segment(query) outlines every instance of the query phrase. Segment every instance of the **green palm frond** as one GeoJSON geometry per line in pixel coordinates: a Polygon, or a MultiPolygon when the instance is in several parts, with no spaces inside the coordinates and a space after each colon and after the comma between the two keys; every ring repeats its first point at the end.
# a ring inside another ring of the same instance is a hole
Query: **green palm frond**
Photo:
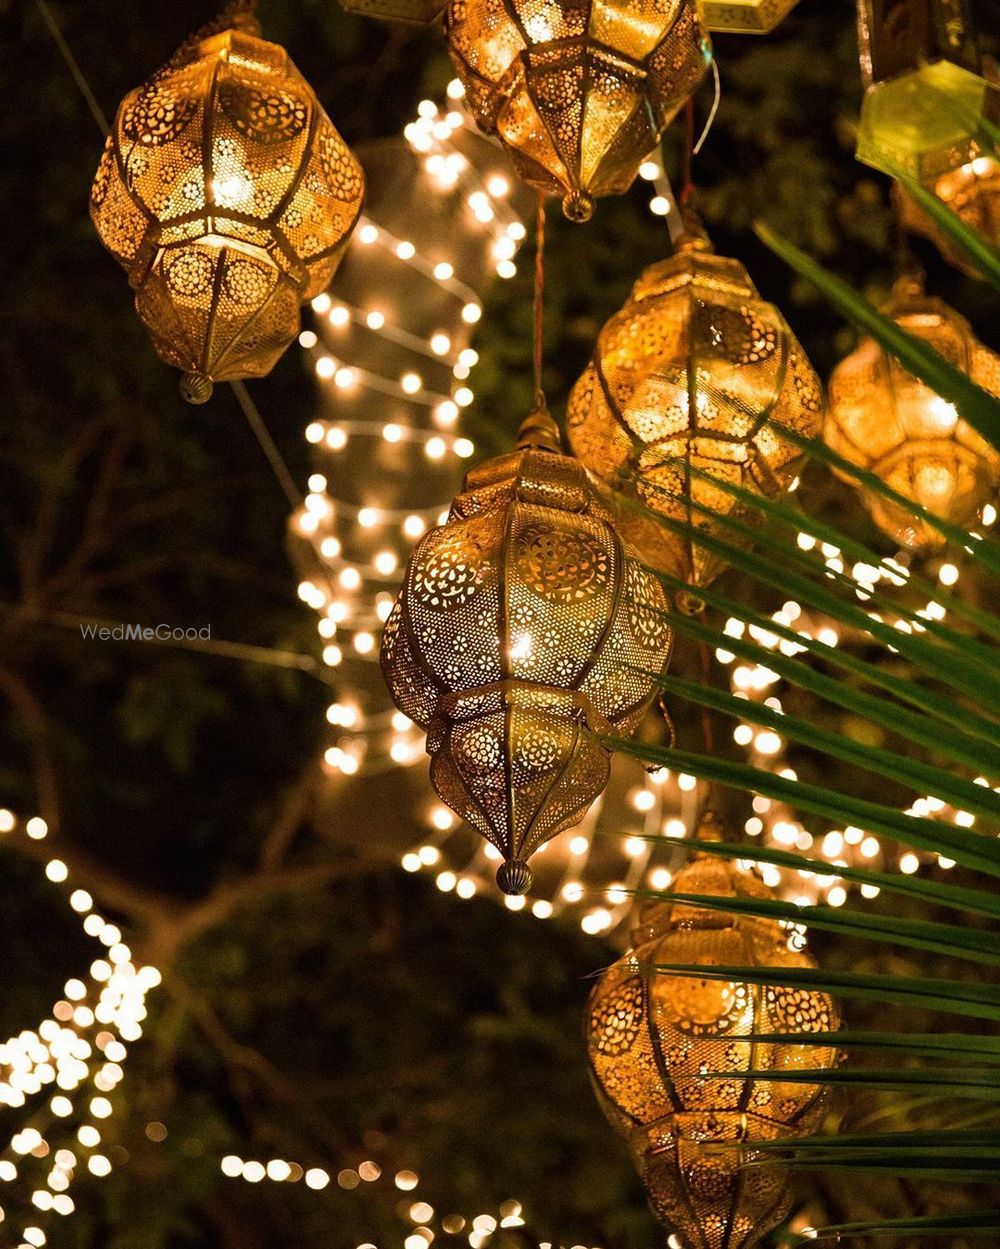
{"type": "MultiPolygon", "coordinates": [[[[1000,1163],[1000,989],[994,969],[1000,965],[1000,896],[993,883],[1000,874],[1000,721],[1000,621],[985,598],[975,602],[929,578],[916,564],[906,569],[830,517],[807,515],[798,496],[764,499],[738,483],[711,479],[739,508],[726,516],[693,501],[687,522],[666,517],[632,499],[621,502],[722,561],[780,601],[791,599],[839,631],[837,646],[743,601],[737,592],[698,587],[704,613],[663,612],[676,633],[730,661],[762,666],[801,695],[793,712],[680,676],[660,676],[662,692],[716,718],[775,731],[812,764],[783,775],[719,752],[672,748],[607,736],[604,743],[653,767],[669,767],[723,787],[775,801],[829,829],[852,827],[956,865],[956,881],[842,864],[758,842],[703,843],[680,838],[671,845],[870,888],[868,906],[801,905],[782,900],[631,890],[636,898],[672,897],[694,907],[769,918],[791,928],[825,931],[864,953],[848,970],[657,964],[662,975],[827,991],[845,1004],[846,1023],[835,1031],[803,1035],[775,1032],[740,1039],[838,1049],[847,1059],[841,1067],[758,1072],[760,1079],[837,1086],[842,1099],[878,1094],[878,1109],[865,1113],[873,1129],[761,1143],[758,1154],[778,1153],[791,1169],[821,1171],[832,1177],[859,1171],[952,1185],[993,1182],[1000,1163]],[[976,829],[904,811],[925,794],[976,820],[976,829]],[[863,782],[849,790],[807,778],[837,775],[825,761],[847,766],[863,782]],[[886,1027],[850,1029],[851,1008],[887,1014],[886,1027]],[[936,959],[932,975],[912,974],[913,954],[936,959]],[[875,897],[905,902],[905,913],[890,913],[875,897]],[[839,553],[840,565],[810,549],[815,542],[839,553]],[[841,727],[808,717],[810,701],[841,727]],[[854,579],[851,565],[876,569],[880,576],[854,579]],[[908,1016],[920,1021],[911,1032],[899,1026],[908,1016]]],[[[763,225],[757,231],[772,250],[818,287],[836,308],[948,401],[992,444],[1000,447],[1000,402],[931,349],[907,334],[843,282],[763,225]]],[[[807,456],[935,527],[987,585],[1000,576],[1000,541],[939,519],[816,441],[781,426],[775,430],[807,456]]],[[[983,1209],[972,1195],[961,1212],[846,1223],[818,1229],[795,1244],[882,1236],[958,1245],[973,1239],[1000,1239],[1000,1211],[983,1209]]],[[[906,182],[907,188],[946,234],[1000,291],[1000,255],[926,192],[906,182]]],[[[673,595],[690,588],[676,577],[655,573],[673,595]]],[[[712,477],[697,465],[684,464],[692,479],[712,477]]]]}

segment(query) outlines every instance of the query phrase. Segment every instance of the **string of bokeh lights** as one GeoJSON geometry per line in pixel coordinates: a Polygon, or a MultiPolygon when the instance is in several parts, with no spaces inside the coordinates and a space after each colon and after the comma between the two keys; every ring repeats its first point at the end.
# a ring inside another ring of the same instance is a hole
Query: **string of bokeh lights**
{"type": "MultiPolygon", "coordinates": [[[[66,1217],[76,1209],[69,1191],[83,1170],[97,1178],[109,1175],[114,1163],[103,1143],[108,1121],[116,1111],[116,1094],[130,1047],[141,1038],[146,1014],[146,996],[162,980],[156,967],[137,964],[118,927],[101,915],[88,891],[73,887],[66,864],[54,856],[45,865],[45,876],[62,892],[87,937],[105,947],[84,977],[68,979],[48,1018],[0,1043],[0,1106],[26,1111],[27,1121],[0,1144],[0,1223],[10,1227],[16,1249],[37,1249],[47,1243],[47,1228],[53,1216],[66,1217]]],[[[21,823],[8,809],[0,810],[0,835],[43,841],[49,832],[45,821],[36,816],[21,823]]]]}
{"type": "MultiPolygon", "coordinates": [[[[414,1195],[421,1181],[417,1172],[410,1169],[391,1170],[368,1158],[355,1166],[344,1167],[333,1173],[319,1166],[304,1168],[301,1164],[277,1158],[266,1160],[245,1160],[236,1155],[226,1155],[219,1165],[224,1176],[254,1185],[262,1183],[295,1184],[302,1182],[312,1191],[321,1192],[334,1186],[346,1192],[356,1192],[390,1204],[399,1223],[403,1249],[426,1249],[440,1234],[450,1238],[465,1237],[472,1249],[482,1249],[498,1230],[525,1227],[521,1202],[512,1199],[502,1202],[496,1210],[468,1216],[455,1213],[440,1215],[429,1201],[414,1195]]],[[[363,1242],[356,1249],[378,1249],[374,1242],[363,1242]]],[[[552,1249],[551,1245],[543,1242],[538,1249],[552,1249]]]]}
{"type": "MultiPolygon", "coordinates": [[[[483,315],[479,292],[457,272],[456,257],[426,256],[411,242],[368,216],[361,218],[350,247],[360,252],[377,249],[450,297],[451,321],[421,335],[386,314],[374,290],[363,308],[326,291],[311,302],[325,338],[312,329],[303,330],[299,340],[330,400],[364,390],[369,398],[363,419],[313,420],[305,430],[306,441],[328,455],[345,451],[352,440],[367,439],[390,445],[411,446],[431,463],[452,471],[452,484],[457,487],[463,463],[475,454],[474,442],[455,430],[461,411],[475,399],[467,379],[479,356],[467,343],[472,328],[483,315]],[[398,376],[387,376],[334,353],[328,338],[351,327],[360,327],[415,356],[415,362],[398,376]],[[419,359],[449,368],[448,393],[429,384],[419,359]],[[412,421],[386,415],[387,400],[406,403],[412,409],[412,421]]],[[[335,496],[327,473],[317,472],[309,478],[309,494],[291,524],[298,533],[313,543],[322,565],[323,577],[303,577],[298,595],[318,613],[324,663],[335,668],[343,663],[346,651],[353,659],[376,660],[380,630],[391,608],[394,588],[414,542],[447,515],[444,497],[428,506],[396,507],[357,503],[335,496]],[[349,531],[354,525],[381,539],[372,557],[362,560],[349,555],[349,531]]],[[[403,133],[433,193],[451,200],[486,249],[492,273],[503,280],[516,274],[515,256],[527,230],[511,204],[512,186],[498,147],[482,138],[462,104],[462,86],[455,80],[448,86],[445,106],[424,100],[403,133]],[[475,143],[476,161],[458,148],[459,139],[475,143]]],[[[390,708],[370,710],[346,681],[326,712],[335,740],[324,755],[328,768],[345,775],[377,772],[417,762],[424,755],[423,734],[404,716],[390,708]]]]}
{"type": "MultiPolygon", "coordinates": [[[[810,834],[788,804],[756,794],[752,800],[752,814],[743,825],[747,835],[780,850],[795,850],[826,861],[832,867],[878,868],[912,874],[930,866],[951,870],[955,861],[943,856],[902,847],[889,853],[878,836],[860,827],[831,828],[818,835],[810,834]]],[[[897,591],[908,587],[910,555],[901,551],[875,565],[858,561],[848,569],[840,549],[804,531],[796,536],[799,549],[816,557],[831,575],[850,577],[859,603],[866,604],[879,584],[897,591]]],[[[854,888],[865,901],[877,897],[880,889],[875,884],[851,882],[835,872],[824,874],[763,864],[759,866],[765,883],[778,889],[785,898],[803,906],[823,902],[836,908],[844,905],[854,888]]],[[[781,716],[785,681],[764,663],[754,663],[718,647],[714,658],[730,669],[730,688],[735,697],[763,703],[767,708],[781,716]]],[[[748,763],[795,782],[798,776],[787,760],[787,740],[775,729],[746,720],[732,729],[735,742],[748,751],[748,763]]],[[[860,631],[845,630],[839,622],[808,611],[791,599],[770,617],[776,625],[796,631],[803,639],[835,647],[863,639],[860,631]]],[[[746,621],[731,616],[723,627],[726,636],[750,639],[758,645],[791,658],[806,651],[807,647],[746,621]]],[[[868,610],[870,618],[907,634],[925,631],[919,619],[945,621],[947,609],[933,598],[914,612],[887,617],[882,612],[868,610]]],[[[955,808],[934,795],[919,796],[904,814],[934,818],[965,828],[974,827],[975,815],[955,808]]],[[[962,570],[953,560],[940,557],[927,565],[940,585],[950,591],[959,584],[962,570]]],[[[997,507],[987,503],[981,517],[983,527],[991,527],[997,520],[997,507]]],[[[974,783],[989,787],[996,779],[977,776],[974,783]]]]}

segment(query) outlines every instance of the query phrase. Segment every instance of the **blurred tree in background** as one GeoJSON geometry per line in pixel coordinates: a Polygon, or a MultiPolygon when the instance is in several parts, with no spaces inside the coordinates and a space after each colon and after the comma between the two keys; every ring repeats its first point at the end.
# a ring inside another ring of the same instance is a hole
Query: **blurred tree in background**
{"type": "MultiPolygon", "coordinates": [[[[312,613],[299,602],[283,545],[288,508],[227,387],[203,410],[183,405],[173,372],[155,360],[120,272],[101,247],[87,217],[87,197],[102,140],[33,3],[0,5],[4,228],[0,307],[3,581],[0,597],[0,802],[25,815],[43,814],[74,874],[124,927],[137,954],[164,970],[145,1036],[130,1059],[112,1132],[117,1165],[108,1179],[77,1184],[77,1214],[60,1224],[58,1244],[81,1249],[270,1249],[393,1243],[392,1197],[379,1193],[237,1183],[219,1173],[220,1156],[287,1157],[334,1172],[369,1156],[420,1172],[424,1199],[468,1213],[517,1197],[543,1240],[639,1249],[660,1242],[627,1159],[588,1092],[578,1018],[593,973],[612,958],[610,946],[477,900],[462,906],[384,864],[376,810],[368,827],[345,826],[319,766],[328,693],[312,673],[156,646],[83,640],[74,617],[212,625],[213,637],[284,651],[319,654],[312,613]],[[167,1137],[151,1140],[146,1125],[161,1123],[167,1137]]],[[[761,217],[861,288],[884,293],[894,273],[887,185],[852,159],[860,89],[853,0],[806,0],[769,39],[718,38],[722,107],[697,167],[698,201],[719,250],[741,256],[764,295],[780,306],[824,375],[853,341],[816,293],[794,280],[751,233],[761,217]]],[[[262,0],[265,35],[285,45],[352,147],[399,132],[424,94],[438,95],[451,74],[439,35],[349,18],[330,0],[262,0]]],[[[552,218],[547,277],[546,390],[559,410],[605,319],[620,306],[640,268],[668,252],[667,231],[637,192],[601,205],[586,229],[552,218]]],[[[90,956],[34,862],[2,847],[0,1033],[31,1025],[90,956]]],[[[161,6],[76,0],[52,8],[106,112],[213,12],[189,0],[161,6]]],[[[512,431],[530,405],[530,265],[490,298],[478,335],[476,426],[512,431]]],[[[313,382],[294,348],[253,394],[298,480],[309,471],[302,433],[315,401],[313,382]]],[[[923,1207],[903,1181],[842,1189],[809,1177],[809,1209],[818,1220],[923,1207]]],[[[921,249],[936,291],[969,316],[983,341],[1000,346],[986,291],[921,249]]],[[[813,468],[804,490],[841,511],[837,523],[871,533],[850,495],[813,468]]],[[[865,958],[814,937],[827,965],[865,966],[865,958]]],[[[920,975],[934,959],[893,955],[899,971],[920,975]]],[[[681,125],[666,140],[675,172],[681,125]]],[[[759,595],[731,574],[727,592],[759,595]]],[[[697,725],[680,722],[680,742],[696,740],[697,725]]],[[[682,647],[676,669],[695,669],[682,647]]]]}

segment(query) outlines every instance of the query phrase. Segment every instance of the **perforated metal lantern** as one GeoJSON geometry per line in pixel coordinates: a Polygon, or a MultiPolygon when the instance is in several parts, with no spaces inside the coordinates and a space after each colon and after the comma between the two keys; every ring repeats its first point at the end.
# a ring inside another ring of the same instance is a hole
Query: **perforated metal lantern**
{"type": "MultiPolygon", "coordinates": [[[[771,1080],[747,1071],[786,1073],[832,1066],[837,1058],[834,1049],[792,1042],[748,1044],[738,1039],[756,1033],[810,1034],[836,1029],[837,1011],[827,995],[807,990],[757,985],[729,979],[679,975],[657,970],[657,965],[813,968],[815,964],[774,921],[709,910],[667,900],[647,903],[640,910],[631,950],[606,972],[591,994],[586,1021],[586,1040],[596,1096],[613,1126],[628,1140],[654,1212],[689,1249],[752,1249],[787,1213],[786,1177],[780,1164],[763,1165],[771,1156],[754,1152],[754,1144],[815,1130],[823,1114],[823,1086],[771,1080]]],[[[718,858],[701,853],[679,872],[670,892],[726,898],[769,898],[772,892],[755,877],[718,858]]],[[[711,823],[706,831],[718,838],[718,826],[711,823]]]]}
{"type": "MultiPolygon", "coordinates": [[[[938,177],[929,188],[938,198],[968,226],[994,247],[1000,248],[1000,162],[989,156],[981,156],[938,177]]],[[[909,194],[899,189],[897,201],[900,222],[904,229],[924,236],[931,240],[947,260],[968,275],[979,278],[983,275],[937,224],[909,194]]]]}
{"type": "Polygon", "coordinates": [[[791,11],[799,0],[701,0],[701,9],[706,26],[711,31],[752,34],[766,34],[775,28],[791,11]]]}
{"type": "Polygon", "coordinates": [[[547,414],[535,414],[522,429],[517,450],[472,469],[452,506],[448,522],[425,536],[415,550],[383,635],[382,665],[398,709],[427,729],[432,783],[442,799],[505,856],[497,880],[507,893],[526,893],[532,879],[526,859],[543,842],[578,822],[608,781],[610,755],[591,733],[631,734],[646,711],[656,688],[647,673],[660,673],[668,659],[673,637],[661,614],[668,606],[661,587],[623,543],[579,464],[559,451],[557,430],[547,414]]]}
{"type": "Polygon", "coordinates": [[[571,446],[615,508],[619,528],[651,564],[695,587],[707,585],[726,565],[722,559],[658,523],[644,508],[730,542],[739,541],[711,512],[753,523],[758,515],[718,486],[720,480],[772,498],[789,488],[802,454],[769,423],[770,419],[808,437],[821,432],[823,401],[819,380],[777,308],[761,299],[742,264],[714,254],[704,237],[692,231],[681,240],[674,256],[643,271],[626,305],[601,330],[592,359],[571,393],[567,422],[571,446]]]}
{"type": "MultiPolygon", "coordinates": [[[[832,450],[859,467],[874,473],[892,489],[941,518],[961,526],[971,525],[1000,485],[1000,453],[959,416],[954,406],[905,370],[873,340],[866,338],[835,370],[830,381],[830,406],[823,437],[832,450]]],[[[898,284],[895,298],[886,310],[902,328],[926,342],[985,389],[1000,397],[1000,358],[977,341],[967,321],[941,301],[924,294],[918,282],[906,280],[898,284]]],[[[860,486],[846,473],[839,474],[857,488],[876,524],[888,536],[912,549],[930,552],[946,542],[935,528],[900,506],[860,486]]]]}
{"type": "Polygon", "coordinates": [[[162,360],[186,371],[185,396],[199,402],[209,397],[212,382],[267,374],[299,330],[299,303],[322,291],[334,273],[343,246],[360,213],[364,187],[363,171],[283,49],[260,38],[254,20],[243,13],[232,27],[192,37],[151,80],[128,95],[120,106],[91,193],[91,215],[103,242],[125,268],[136,294],[136,307],[162,360]]]}
{"type": "Polygon", "coordinates": [[[621,0],[613,5],[581,0],[450,0],[446,13],[448,41],[455,69],[466,89],[468,103],[482,130],[498,136],[524,180],[546,192],[563,192],[566,216],[583,221],[591,215],[594,197],[624,192],[632,183],[642,160],[656,145],[664,129],[704,76],[712,55],[694,0],[621,0]]]}

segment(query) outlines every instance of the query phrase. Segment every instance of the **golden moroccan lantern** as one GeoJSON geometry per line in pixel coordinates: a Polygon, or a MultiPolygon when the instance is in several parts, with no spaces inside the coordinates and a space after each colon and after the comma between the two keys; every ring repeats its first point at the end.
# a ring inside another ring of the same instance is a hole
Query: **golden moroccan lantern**
{"type": "Polygon", "coordinates": [[[662,615],[668,607],[664,591],[620,538],[578,463],[560,452],[556,426],[547,412],[535,412],[522,427],[516,451],[486,462],[469,473],[445,524],[426,535],[416,547],[383,634],[382,665],[397,707],[427,731],[432,783],[443,801],[492,843],[505,856],[496,878],[505,893],[524,894],[532,882],[526,859],[542,843],[579,821],[607,783],[611,755],[592,734],[633,732],[656,691],[650,673],[660,673],[669,657],[673,636],[662,615]]]}
{"type": "Polygon", "coordinates": [[[701,0],[702,17],[709,31],[717,32],[755,34],[766,34],[773,30],[791,11],[799,0],[701,0]]]}
{"type": "Polygon", "coordinates": [[[634,0],[612,5],[580,0],[449,0],[446,15],[447,34],[454,67],[464,86],[469,107],[484,132],[497,135],[524,181],[549,193],[563,192],[564,212],[573,220],[589,219],[595,196],[623,193],[630,186],[644,157],[655,147],[666,126],[703,78],[711,59],[711,49],[694,0],[664,0],[657,4],[634,0]]]}
{"type": "Polygon", "coordinates": [[[986,155],[982,142],[983,122],[1000,121],[1000,92],[979,74],[980,62],[968,0],[858,0],[862,74],[866,86],[858,135],[857,159],[890,174],[903,172],[930,188],[943,176],[986,155]]]}
{"type": "MultiPolygon", "coordinates": [[[[968,226],[994,247],[1000,248],[1000,162],[990,156],[980,156],[968,163],[941,175],[929,189],[968,226]]],[[[970,276],[982,277],[981,273],[951,241],[929,214],[897,184],[898,194],[896,198],[900,223],[905,230],[929,238],[948,261],[970,276]]]]}
{"type": "MultiPolygon", "coordinates": [[[[668,898],[643,904],[633,934],[633,948],[605,973],[592,993],[587,1011],[586,1040],[596,1096],[613,1126],[628,1140],[655,1214],[688,1249],[751,1249],[786,1215],[789,1202],[783,1167],[753,1145],[815,1130],[824,1114],[822,1085],[777,1081],[747,1071],[783,1073],[832,1067],[837,1059],[835,1049],[791,1041],[747,1043],[738,1039],[759,1033],[813,1034],[837,1029],[837,1010],[827,994],[798,988],[756,985],[722,978],[702,979],[657,970],[664,965],[734,966],[809,969],[816,965],[776,921],[693,907],[668,898]]],[[[773,894],[758,878],[702,851],[677,875],[670,892],[727,898],[770,898],[773,894]]],[[[708,815],[698,835],[720,840],[719,824],[708,815]]]]}
{"type": "MultiPolygon", "coordinates": [[[[961,526],[971,525],[1000,484],[1000,453],[960,417],[953,406],[906,370],[873,340],[866,338],[834,371],[830,381],[830,406],[823,437],[831,449],[858,467],[874,472],[885,484],[942,519],[961,526]]],[[[1000,358],[974,337],[968,322],[941,301],[926,295],[917,279],[906,278],[898,282],[894,299],[886,310],[903,329],[922,339],[983,388],[1000,397],[1000,358]]],[[[838,474],[857,488],[876,524],[887,536],[917,551],[934,551],[946,541],[933,526],[910,513],[906,508],[865,489],[845,473],[838,474]]]]}
{"type": "Polygon", "coordinates": [[[644,508],[731,542],[732,532],[702,507],[752,524],[757,513],[725,492],[716,482],[732,483],[769,498],[789,489],[802,455],[769,421],[790,427],[805,438],[820,434],[823,404],[820,382],[778,309],[761,299],[741,262],[716,255],[693,223],[672,257],[644,270],[625,305],[601,330],[592,360],[570,394],[567,422],[572,449],[598,482],[615,511],[619,527],[650,564],[697,587],[708,585],[726,564],[718,557],[658,523],[644,508]]]}
{"type": "Polygon", "coordinates": [[[318,294],[328,283],[361,210],[364,173],[282,47],[261,39],[255,19],[240,9],[192,37],[152,79],[129,94],[120,105],[91,193],[91,215],[103,242],[125,268],[136,295],[136,307],[162,360],[186,371],[181,390],[192,403],[209,398],[213,381],[266,375],[299,331],[299,303],[318,294]]]}

